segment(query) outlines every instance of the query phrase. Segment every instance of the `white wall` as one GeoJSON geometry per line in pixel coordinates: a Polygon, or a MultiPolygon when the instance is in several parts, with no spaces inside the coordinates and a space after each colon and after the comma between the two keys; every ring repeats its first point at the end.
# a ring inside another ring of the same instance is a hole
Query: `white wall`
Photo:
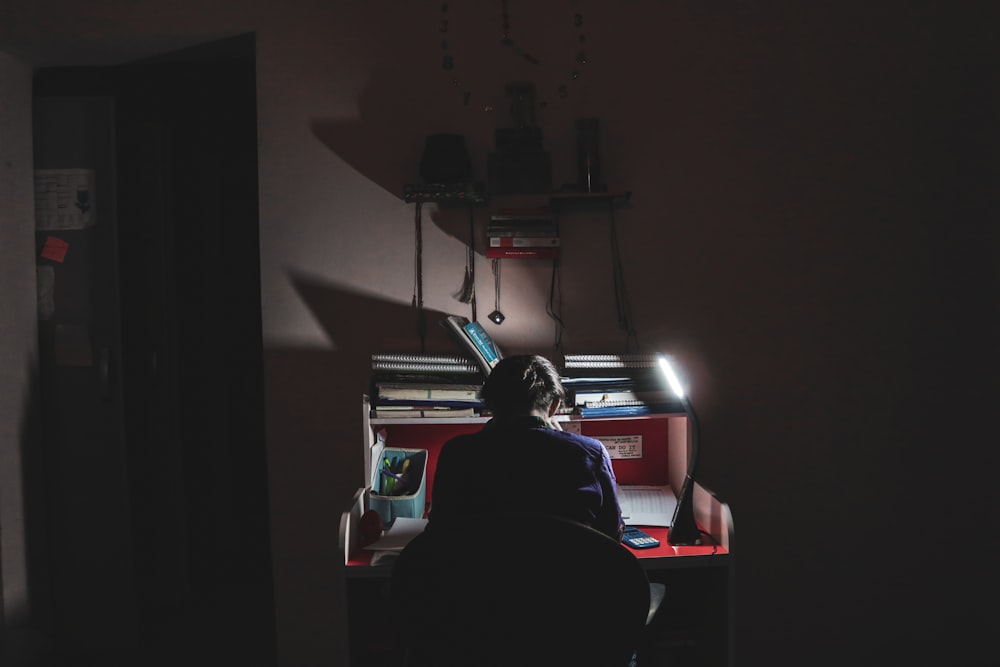
{"type": "MultiPolygon", "coordinates": [[[[3,204],[0,214],[0,376],[3,380],[0,384],[0,565],[2,601],[1,617],[11,632],[7,637],[16,643],[30,612],[27,563],[27,532],[25,523],[26,491],[24,468],[30,449],[39,447],[37,406],[34,402],[37,385],[37,335],[31,130],[31,68],[0,51],[0,200],[3,204]]],[[[17,649],[8,644],[7,651],[17,649]]]]}

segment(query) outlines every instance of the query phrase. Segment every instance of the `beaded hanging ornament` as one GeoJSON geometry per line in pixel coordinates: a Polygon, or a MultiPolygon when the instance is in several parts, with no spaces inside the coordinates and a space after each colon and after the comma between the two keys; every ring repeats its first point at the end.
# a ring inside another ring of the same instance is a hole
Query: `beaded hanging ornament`
{"type": "MultiPolygon", "coordinates": [[[[470,86],[456,75],[456,63],[450,39],[452,29],[448,2],[442,2],[440,6],[441,17],[439,27],[441,38],[440,46],[442,51],[441,66],[444,72],[451,76],[451,84],[461,92],[461,98],[464,106],[469,107],[478,103],[470,86]]],[[[585,49],[587,39],[584,30],[584,16],[577,8],[578,0],[569,0],[572,11],[572,26],[575,33],[576,51],[571,65],[567,69],[564,79],[556,86],[555,93],[558,98],[564,100],[570,97],[570,85],[581,77],[581,69],[588,61],[585,49]]],[[[515,41],[511,35],[510,14],[508,10],[508,0],[501,0],[501,22],[502,26],[501,41],[502,47],[510,49],[520,58],[533,65],[540,66],[541,61],[515,41]]],[[[482,110],[486,112],[494,111],[493,105],[487,103],[482,106],[482,110]]],[[[544,98],[539,101],[540,108],[547,106],[547,102],[544,98]]]]}

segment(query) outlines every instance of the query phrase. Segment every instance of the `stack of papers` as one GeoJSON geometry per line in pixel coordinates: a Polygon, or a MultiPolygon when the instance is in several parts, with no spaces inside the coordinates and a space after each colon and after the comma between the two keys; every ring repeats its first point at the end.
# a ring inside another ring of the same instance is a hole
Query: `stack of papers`
{"type": "Polygon", "coordinates": [[[618,497],[625,525],[670,526],[677,502],[671,486],[621,485],[618,489],[618,497]]]}
{"type": "Polygon", "coordinates": [[[427,524],[427,518],[415,518],[397,517],[379,539],[364,548],[370,550],[379,550],[400,551],[415,537],[423,531],[427,524]]]}
{"type": "Polygon", "coordinates": [[[427,519],[421,518],[415,518],[397,517],[390,526],[378,540],[364,547],[365,549],[374,551],[371,564],[376,565],[390,561],[415,537],[423,531],[427,524],[427,519]]]}

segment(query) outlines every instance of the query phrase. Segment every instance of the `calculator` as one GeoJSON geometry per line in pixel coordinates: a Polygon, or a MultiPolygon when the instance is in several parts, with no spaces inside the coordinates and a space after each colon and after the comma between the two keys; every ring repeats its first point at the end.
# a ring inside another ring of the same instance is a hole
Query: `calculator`
{"type": "Polygon", "coordinates": [[[660,541],[638,528],[630,526],[626,526],[623,535],[622,541],[628,546],[637,549],[650,548],[655,547],[660,545],[660,541]]]}

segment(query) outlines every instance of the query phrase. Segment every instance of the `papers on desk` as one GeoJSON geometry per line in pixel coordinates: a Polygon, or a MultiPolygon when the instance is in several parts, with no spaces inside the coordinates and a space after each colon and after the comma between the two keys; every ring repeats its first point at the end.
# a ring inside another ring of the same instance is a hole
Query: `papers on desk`
{"type": "Polygon", "coordinates": [[[671,486],[621,485],[618,489],[618,497],[624,522],[628,525],[641,525],[670,527],[677,501],[671,486]]]}
{"type": "Polygon", "coordinates": [[[415,537],[423,531],[427,523],[427,519],[421,518],[415,518],[397,517],[390,526],[378,540],[364,547],[368,550],[381,551],[400,551],[415,537]]]}

